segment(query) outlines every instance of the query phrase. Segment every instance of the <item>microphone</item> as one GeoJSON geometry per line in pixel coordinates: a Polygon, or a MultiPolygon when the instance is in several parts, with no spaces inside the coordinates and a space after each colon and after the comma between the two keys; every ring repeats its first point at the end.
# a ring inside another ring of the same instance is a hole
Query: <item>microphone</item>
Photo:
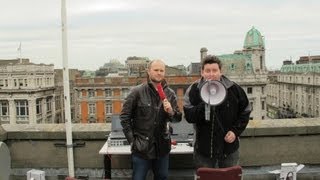
{"type": "MultiPolygon", "coordinates": [[[[161,101],[164,102],[162,101],[167,101],[166,95],[165,94],[163,90],[163,88],[161,84],[162,83],[158,83],[156,87],[157,87],[157,90],[161,101]]],[[[169,134],[170,134],[170,122],[166,122],[166,132],[164,133],[169,134]]],[[[166,110],[168,110],[167,108],[166,110]]]]}
{"type": "Polygon", "coordinates": [[[163,101],[166,99],[166,96],[163,90],[161,83],[158,83],[156,87],[157,87],[157,89],[159,96],[162,102],[163,101]]]}

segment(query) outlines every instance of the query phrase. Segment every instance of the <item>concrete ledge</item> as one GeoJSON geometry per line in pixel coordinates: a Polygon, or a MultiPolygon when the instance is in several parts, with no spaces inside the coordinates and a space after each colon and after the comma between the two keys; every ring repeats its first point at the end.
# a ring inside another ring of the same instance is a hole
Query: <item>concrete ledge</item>
{"type": "MultiPolygon", "coordinates": [[[[301,135],[305,135],[320,134],[320,120],[316,118],[304,118],[302,119],[285,119],[263,120],[251,120],[248,125],[247,129],[243,132],[242,137],[272,136],[284,136],[301,135]]],[[[12,125],[8,124],[4,124],[0,126],[0,138],[5,139],[35,139],[65,139],[66,135],[65,132],[65,124],[36,124],[38,125],[20,124],[12,125]]],[[[111,127],[111,123],[95,123],[91,124],[72,124],[73,139],[105,139],[107,134],[109,134],[111,127]]]]}
{"type": "Polygon", "coordinates": [[[320,134],[320,120],[317,118],[304,118],[300,119],[281,119],[259,120],[250,120],[247,129],[243,132],[242,136],[282,136],[299,135],[316,134],[320,134]]]}
{"type": "MultiPolygon", "coordinates": [[[[65,124],[36,124],[38,125],[20,124],[13,125],[7,124],[2,125],[4,129],[7,134],[7,138],[12,140],[17,139],[21,140],[25,139],[25,140],[29,139],[36,140],[61,140],[66,139],[65,124]]],[[[72,124],[72,131],[73,139],[105,139],[108,137],[105,135],[109,134],[111,127],[111,123],[96,123],[92,124],[72,124]]]]}

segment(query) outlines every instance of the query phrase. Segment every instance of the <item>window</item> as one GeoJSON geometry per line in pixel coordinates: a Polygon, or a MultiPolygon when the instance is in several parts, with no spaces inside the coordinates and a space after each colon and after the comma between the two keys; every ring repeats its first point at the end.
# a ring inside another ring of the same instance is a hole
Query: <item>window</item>
{"type": "Polygon", "coordinates": [[[112,114],[112,101],[106,101],[106,116],[108,114],[112,114]]]}
{"type": "Polygon", "coordinates": [[[27,116],[29,115],[28,110],[28,101],[26,100],[19,100],[15,102],[16,106],[16,115],[19,116],[27,116]]]}
{"type": "Polygon", "coordinates": [[[122,97],[125,98],[127,97],[129,93],[129,89],[127,88],[123,88],[122,91],[122,97]]]}
{"type": "Polygon", "coordinates": [[[232,63],[230,66],[230,70],[233,70],[231,71],[235,70],[235,64],[232,63]]]}
{"type": "Polygon", "coordinates": [[[42,114],[42,104],[41,106],[42,102],[42,99],[37,99],[36,102],[36,113],[37,115],[42,114]]]}
{"type": "Polygon", "coordinates": [[[52,109],[52,97],[48,97],[47,99],[46,97],[46,102],[47,112],[48,114],[51,113],[52,109]]]}
{"type": "Polygon", "coordinates": [[[91,116],[95,116],[96,108],[95,103],[90,103],[89,106],[89,115],[91,116]]]}
{"type": "Polygon", "coordinates": [[[261,91],[263,95],[264,93],[264,87],[261,87],[261,91]]]}
{"type": "Polygon", "coordinates": [[[311,102],[311,95],[308,95],[308,102],[311,102]]]}
{"type": "Polygon", "coordinates": [[[262,100],[261,105],[262,110],[265,110],[265,102],[263,101],[262,100]]]}
{"type": "Polygon", "coordinates": [[[253,110],[253,106],[254,108],[253,103],[253,102],[250,102],[251,109],[253,110]]]}
{"type": "Polygon", "coordinates": [[[61,101],[60,96],[55,96],[55,109],[57,110],[61,109],[61,104],[60,99],[61,101]]]}
{"type": "Polygon", "coordinates": [[[248,63],[246,65],[246,70],[251,70],[251,65],[252,64],[248,63]]]}
{"type": "Polygon", "coordinates": [[[73,109],[71,109],[71,120],[74,121],[75,119],[75,110],[73,109]]]}
{"type": "Polygon", "coordinates": [[[94,97],[95,95],[95,91],[93,90],[88,90],[88,97],[94,97]]]}
{"type": "Polygon", "coordinates": [[[106,89],[105,92],[105,96],[107,97],[111,97],[112,96],[112,92],[111,89],[106,89]]]}
{"type": "Polygon", "coordinates": [[[8,116],[9,114],[9,106],[8,101],[0,101],[0,116],[8,116]]]}
{"type": "Polygon", "coordinates": [[[23,86],[23,79],[18,79],[19,85],[19,86],[23,86]]]}
{"type": "Polygon", "coordinates": [[[252,94],[252,87],[248,87],[247,89],[247,93],[250,94],[252,94]]]}

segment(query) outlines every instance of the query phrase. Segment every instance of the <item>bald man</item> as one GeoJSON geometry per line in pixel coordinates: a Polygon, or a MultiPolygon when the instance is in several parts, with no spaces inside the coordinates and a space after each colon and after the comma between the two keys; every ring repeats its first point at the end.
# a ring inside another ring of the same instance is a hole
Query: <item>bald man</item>
{"type": "Polygon", "coordinates": [[[121,123],[123,127],[123,131],[131,147],[133,169],[132,180],[143,180],[146,178],[148,170],[152,168],[154,176],[154,180],[168,180],[169,156],[171,148],[171,141],[169,127],[169,122],[181,122],[182,115],[177,104],[177,98],[175,92],[167,86],[165,79],[165,63],[161,60],[154,60],[149,63],[147,71],[147,83],[136,86],[131,90],[124,103],[120,116],[121,123]]]}

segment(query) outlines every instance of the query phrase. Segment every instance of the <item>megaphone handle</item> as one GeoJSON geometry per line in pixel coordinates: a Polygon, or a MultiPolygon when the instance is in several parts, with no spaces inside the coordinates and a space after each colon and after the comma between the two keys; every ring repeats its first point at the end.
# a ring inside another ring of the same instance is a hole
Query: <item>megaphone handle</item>
{"type": "MultiPolygon", "coordinates": [[[[209,103],[205,104],[205,117],[206,121],[210,121],[210,108],[211,110],[210,103],[210,96],[209,94],[208,102],[209,103]]],[[[210,90],[209,86],[207,86],[208,90],[209,93],[210,91],[210,90]]]]}
{"type": "Polygon", "coordinates": [[[210,121],[210,110],[211,108],[209,104],[205,104],[205,117],[206,121],[210,121]]]}

